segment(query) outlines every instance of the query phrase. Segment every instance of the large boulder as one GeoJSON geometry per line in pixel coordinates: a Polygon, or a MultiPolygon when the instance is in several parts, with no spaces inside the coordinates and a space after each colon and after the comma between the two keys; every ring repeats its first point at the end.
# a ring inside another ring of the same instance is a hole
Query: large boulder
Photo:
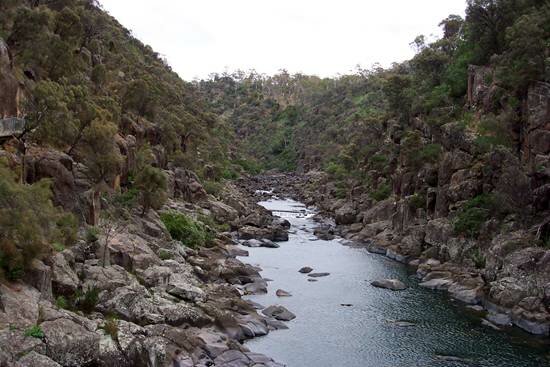
{"type": "Polygon", "coordinates": [[[88,264],[84,264],[82,271],[84,281],[82,288],[86,290],[95,288],[101,291],[105,290],[110,291],[114,290],[120,287],[137,285],[137,280],[129,273],[125,269],[118,265],[107,266],[103,266],[88,264]]]}
{"type": "Polygon", "coordinates": [[[189,277],[185,274],[181,273],[177,273],[171,275],[167,285],[166,289],[168,293],[183,300],[195,303],[204,300],[205,296],[204,291],[198,287],[192,284],[192,282],[189,277]]]}
{"type": "Polygon", "coordinates": [[[110,240],[108,245],[110,257],[110,263],[122,266],[124,268],[128,271],[135,271],[139,269],[145,269],[149,267],[160,263],[160,259],[148,245],[146,240],[139,236],[126,232],[116,233],[110,240]]]}
{"type": "Polygon", "coordinates": [[[65,257],[62,253],[58,253],[51,258],[52,267],[52,282],[53,290],[56,295],[73,295],[78,288],[80,281],[77,275],[71,267],[65,257]]]}
{"type": "Polygon", "coordinates": [[[41,296],[39,291],[32,287],[25,285],[16,285],[8,286],[0,283],[0,328],[7,328],[10,326],[25,329],[36,324],[39,317],[39,309],[38,304],[41,296]]]}
{"type": "Polygon", "coordinates": [[[25,336],[21,330],[11,330],[8,328],[0,329],[0,366],[12,366],[14,362],[27,355],[34,352],[39,353],[45,353],[45,347],[41,339],[25,336]]]}
{"type": "Polygon", "coordinates": [[[66,367],[75,367],[87,365],[96,360],[98,356],[100,335],[87,329],[71,320],[62,318],[56,320],[43,322],[40,326],[44,333],[44,339],[46,346],[47,356],[66,367]]]}
{"type": "Polygon", "coordinates": [[[370,209],[363,213],[363,223],[366,225],[371,223],[383,221],[387,220],[391,220],[391,218],[395,210],[395,204],[393,199],[389,198],[389,199],[384,200],[377,203],[370,209]]]}
{"type": "Polygon", "coordinates": [[[230,223],[234,221],[238,218],[238,211],[230,206],[218,201],[212,200],[207,202],[207,206],[216,221],[220,223],[230,223]]]}
{"type": "Polygon", "coordinates": [[[352,203],[347,203],[335,211],[335,218],[336,224],[343,225],[348,225],[356,222],[357,216],[357,212],[352,203]]]}
{"type": "Polygon", "coordinates": [[[99,302],[97,308],[104,313],[111,313],[116,315],[122,319],[132,322],[139,325],[145,325],[163,323],[166,319],[160,312],[154,299],[146,288],[138,285],[139,286],[128,286],[116,289],[111,292],[105,292],[101,293],[99,302]]]}

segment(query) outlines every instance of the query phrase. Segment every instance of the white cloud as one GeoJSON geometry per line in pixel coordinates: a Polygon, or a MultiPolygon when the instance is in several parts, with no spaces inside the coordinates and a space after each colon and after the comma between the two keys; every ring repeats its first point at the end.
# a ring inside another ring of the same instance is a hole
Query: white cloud
{"type": "Polygon", "coordinates": [[[105,9],[144,42],[166,57],[175,70],[184,78],[207,77],[209,73],[238,69],[255,69],[259,72],[271,74],[283,68],[293,72],[330,76],[347,72],[358,64],[369,66],[377,61],[385,66],[413,57],[413,51],[408,44],[419,34],[440,34],[437,24],[449,14],[464,14],[465,0],[224,0],[99,0],[105,9]]]}

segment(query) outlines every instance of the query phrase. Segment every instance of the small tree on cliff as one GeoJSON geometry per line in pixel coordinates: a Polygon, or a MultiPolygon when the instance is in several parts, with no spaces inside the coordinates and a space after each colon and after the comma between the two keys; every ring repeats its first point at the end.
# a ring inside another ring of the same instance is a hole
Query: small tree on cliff
{"type": "Polygon", "coordinates": [[[140,202],[143,208],[141,215],[144,216],[150,208],[160,209],[167,199],[166,195],[167,181],[166,176],[160,169],[150,166],[146,166],[140,171],[136,177],[135,184],[140,193],[140,202]]]}
{"type": "Polygon", "coordinates": [[[87,174],[95,185],[105,183],[112,179],[118,173],[121,162],[121,155],[115,143],[114,136],[117,131],[117,127],[111,123],[96,118],[84,132],[82,147],[80,151],[82,155],[84,163],[88,169],[87,174]]]}

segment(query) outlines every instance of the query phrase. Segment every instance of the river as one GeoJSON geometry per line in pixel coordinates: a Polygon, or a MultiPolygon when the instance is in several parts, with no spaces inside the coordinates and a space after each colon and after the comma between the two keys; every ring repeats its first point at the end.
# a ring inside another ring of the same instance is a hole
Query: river
{"type": "Polygon", "coordinates": [[[505,367],[533,367],[550,366],[548,339],[536,338],[516,329],[501,332],[482,325],[481,318],[458,302],[454,302],[444,293],[418,287],[418,281],[405,266],[379,255],[369,253],[366,249],[342,245],[341,239],[326,241],[316,239],[312,232],[316,224],[311,218],[312,212],[308,210],[306,215],[277,212],[277,210],[306,210],[302,204],[291,200],[272,200],[259,203],[292,223],[290,241],[279,243],[281,248],[247,248],[250,256],[241,260],[263,268],[262,277],[271,279],[268,294],[246,297],[265,306],[281,304],[297,315],[296,319],[287,323],[290,329],[270,332],[267,336],[250,340],[247,345],[252,351],[263,353],[290,367],[399,367],[419,366],[450,367],[454,366],[505,367]],[[408,285],[408,289],[396,292],[371,287],[371,280],[397,277],[408,285]],[[330,272],[329,276],[310,282],[307,275],[297,272],[302,266],[310,266],[317,272],[330,272]],[[292,297],[276,297],[275,292],[279,288],[291,293],[292,297]]]}

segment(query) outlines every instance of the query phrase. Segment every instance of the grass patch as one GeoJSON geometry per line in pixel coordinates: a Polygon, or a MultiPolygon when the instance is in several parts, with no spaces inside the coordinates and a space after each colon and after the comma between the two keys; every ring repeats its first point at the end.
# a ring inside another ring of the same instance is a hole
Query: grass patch
{"type": "Polygon", "coordinates": [[[158,255],[161,260],[168,260],[172,259],[173,255],[169,252],[163,249],[161,249],[158,255]]]}
{"type": "Polygon", "coordinates": [[[111,336],[112,340],[116,341],[117,339],[118,341],[118,330],[119,332],[118,323],[118,319],[115,317],[108,317],[105,321],[105,322],[102,326],[102,328],[107,334],[111,336]]]}
{"type": "Polygon", "coordinates": [[[25,331],[25,336],[27,337],[31,337],[40,339],[44,338],[44,333],[40,326],[36,325],[33,326],[25,331]]]}
{"type": "Polygon", "coordinates": [[[69,307],[69,303],[65,297],[63,296],[58,296],[55,301],[56,306],[60,309],[68,309],[69,307]]]}

